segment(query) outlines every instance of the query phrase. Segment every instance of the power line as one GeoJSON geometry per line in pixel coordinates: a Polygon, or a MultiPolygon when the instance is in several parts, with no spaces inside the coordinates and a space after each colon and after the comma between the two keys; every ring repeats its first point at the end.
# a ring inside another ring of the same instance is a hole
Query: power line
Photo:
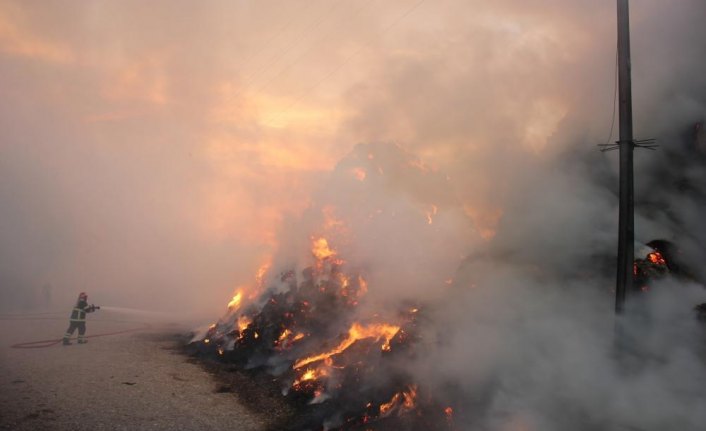
{"type": "MultiPolygon", "coordinates": [[[[318,26],[322,22],[323,18],[336,8],[340,1],[333,1],[328,9],[323,13],[317,16],[307,25],[305,25],[303,31],[293,38],[289,44],[280,53],[270,57],[270,60],[263,66],[248,74],[243,85],[239,86],[238,90],[226,99],[227,102],[232,100],[241,94],[253,84],[257,77],[261,76],[264,71],[272,67],[278,61],[289,53],[303,37],[307,33],[318,26]]],[[[270,38],[263,46],[264,47],[274,38],[270,38]]],[[[289,22],[295,21],[293,17],[289,22]]],[[[256,52],[258,52],[262,52],[262,48],[256,52]]],[[[285,24],[285,28],[290,24],[285,24]]],[[[253,57],[258,55],[256,53],[253,57]]]]}
{"type": "MultiPolygon", "coordinates": [[[[253,52],[245,59],[241,65],[241,69],[247,69],[253,61],[260,53],[264,52],[269,45],[281,35],[285,33],[284,32],[295,20],[294,16],[291,16],[289,20],[288,20],[275,32],[257,49],[253,52]]],[[[254,76],[254,72],[247,75],[246,79],[250,79],[254,76]]],[[[309,7],[314,3],[308,3],[309,7]]]]}
{"type": "MultiPolygon", "coordinates": [[[[302,101],[304,97],[310,94],[320,86],[324,82],[339,71],[351,61],[355,56],[372,42],[370,39],[369,41],[361,45],[341,63],[320,79],[312,86],[303,92],[286,108],[275,117],[271,117],[271,119],[268,123],[276,122],[279,119],[302,101]]],[[[423,4],[425,0],[419,0],[386,27],[381,33],[382,36],[393,28],[423,4]]]]}
{"type": "MultiPolygon", "coordinates": [[[[279,70],[276,74],[266,81],[263,85],[256,89],[253,95],[259,94],[273,82],[284,74],[288,70],[300,62],[313,48],[317,44],[313,43],[308,47],[302,53],[283,68],[279,70]]],[[[371,4],[375,1],[373,0],[369,0],[364,5],[356,10],[352,15],[358,15],[371,4]]],[[[337,26],[334,26],[328,34],[330,34],[339,29],[337,26]]],[[[347,16],[346,19],[350,19],[350,16],[347,16]]]]}

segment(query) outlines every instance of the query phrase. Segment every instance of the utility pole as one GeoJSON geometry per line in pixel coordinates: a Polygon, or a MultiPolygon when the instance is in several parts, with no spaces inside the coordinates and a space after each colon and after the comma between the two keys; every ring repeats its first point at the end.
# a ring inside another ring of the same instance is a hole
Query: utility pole
{"type": "Polygon", "coordinates": [[[635,144],[633,137],[630,52],[629,13],[628,0],[617,0],[618,48],[619,120],[619,227],[615,313],[619,315],[623,313],[627,295],[633,290],[634,240],[634,193],[633,170],[633,152],[635,144]]]}

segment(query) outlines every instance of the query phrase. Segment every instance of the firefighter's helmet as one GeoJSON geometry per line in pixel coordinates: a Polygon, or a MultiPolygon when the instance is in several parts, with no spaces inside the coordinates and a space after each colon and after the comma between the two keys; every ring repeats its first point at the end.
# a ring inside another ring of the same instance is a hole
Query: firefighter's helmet
{"type": "Polygon", "coordinates": [[[87,294],[85,292],[81,292],[78,297],[79,300],[83,299],[84,300],[88,299],[87,298],[87,294]]]}

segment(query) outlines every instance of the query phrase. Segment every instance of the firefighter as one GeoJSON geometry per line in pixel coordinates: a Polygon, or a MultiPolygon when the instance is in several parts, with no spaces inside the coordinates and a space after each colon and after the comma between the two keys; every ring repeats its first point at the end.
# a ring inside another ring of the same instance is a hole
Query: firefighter
{"type": "Polygon", "coordinates": [[[72,311],[70,318],[70,324],[63,338],[63,345],[70,345],[71,343],[69,340],[75,330],[78,329],[78,343],[81,344],[88,343],[85,338],[86,326],[85,319],[86,321],[86,313],[93,312],[100,307],[93,305],[88,306],[87,299],[87,295],[85,292],[81,292],[78,297],[76,304],[72,311]]]}

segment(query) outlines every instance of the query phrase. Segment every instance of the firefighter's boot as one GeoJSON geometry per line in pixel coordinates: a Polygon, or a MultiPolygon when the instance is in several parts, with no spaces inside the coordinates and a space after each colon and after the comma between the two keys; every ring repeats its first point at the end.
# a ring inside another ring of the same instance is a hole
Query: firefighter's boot
{"type": "Polygon", "coordinates": [[[63,338],[63,343],[61,343],[65,346],[73,344],[69,341],[69,338],[63,338]]]}

